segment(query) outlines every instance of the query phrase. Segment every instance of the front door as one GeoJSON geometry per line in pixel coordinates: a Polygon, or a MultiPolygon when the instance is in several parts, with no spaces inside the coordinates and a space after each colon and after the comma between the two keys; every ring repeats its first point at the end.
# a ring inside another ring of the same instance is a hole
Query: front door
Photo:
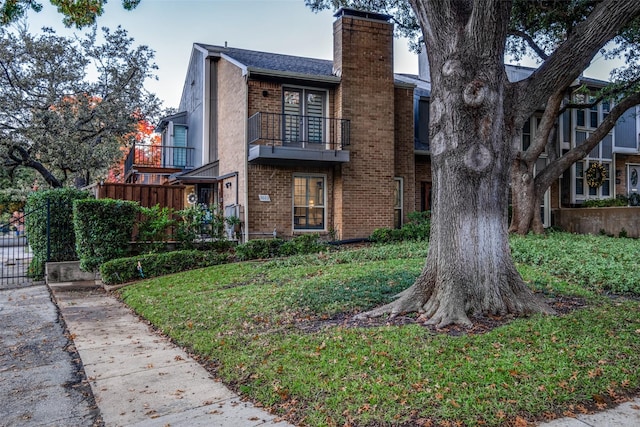
{"type": "Polygon", "coordinates": [[[638,196],[632,196],[635,194],[640,194],[640,165],[636,164],[627,164],[627,187],[628,195],[630,198],[630,203],[633,205],[639,199],[638,196]]]}

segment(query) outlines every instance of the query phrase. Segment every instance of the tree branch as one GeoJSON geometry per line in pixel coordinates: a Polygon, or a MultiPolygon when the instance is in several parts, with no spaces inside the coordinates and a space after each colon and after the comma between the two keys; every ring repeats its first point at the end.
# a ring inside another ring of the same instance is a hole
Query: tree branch
{"type": "Polygon", "coordinates": [[[509,34],[514,35],[512,36],[518,37],[524,40],[535,53],[544,61],[550,57],[546,53],[535,41],[530,35],[523,31],[514,29],[509,30],[509,34]]]}
{"type": "Polygon", "coordinates": [[[513,107],[518,109],[517,114],[524,119],[529,116],[538,106],[543,104],[550,95],[561,88],[567,88],[580,74],[588,65],[599,49],[618,34],[620,30],[640,15],[640,2],[621,2],[617,0],[602,0],[584,22],[580,22],[569,36],[529,78],[512,84],[512,91],[515,97],[513,107]]]}

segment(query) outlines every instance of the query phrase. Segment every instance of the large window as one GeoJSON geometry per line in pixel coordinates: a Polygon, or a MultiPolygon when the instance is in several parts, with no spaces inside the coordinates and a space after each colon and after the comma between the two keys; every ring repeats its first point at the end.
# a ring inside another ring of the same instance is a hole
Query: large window
{"type": "Polygon", "coordinates": [[[284,142],[290,144],[320,144],[326,139],[324,133],[324,117],[326,92],[314,90],[298,88],[286,88],[283,93],[284,133],[284,142]]]}
{"type": "Polygon", "coordinates": [[[317,175],[296,175],[294,178],[294,197],[293,216],[294,230],[325,230],[325,185],[326,177],[317,175]]]}
{"type": "MultiPolygon", "coordinates": [[[[613,192],[611,176],[613,155],[613,134],[609,133],[589,153],[587,157],[574,165],[574,199],[577,204],[588,199],[608,198],[612,196],[613,192]],[[590,165],[600,163],[606,171],[606,177],[599,186],[593,187],[588,184],[587,175],[590,165]]],[[[575,117],[576,129],[573,128],[574,146],[579,146],[587,139],[609,114],[612,107],[612,101],[608,100],[603,101],[589,107],[575,110],[575,117]]],[[[573,102],[580,104],[593,103],[596,99],[593,95],[577,93],[573,95],[573,102]]]]}
{"type": "Polygon", "coordinates": [[[580,161],[575,164],[575,188],[576,200],[579,201],[585,200],[591,198],[608,198],[612,196],[611,181],[611,162],[600,162],[605,169],[606,173],[601,185],[598,187],[592,187],[588,185],[586,177],[587,177],[587,171],[592,163],[599,163],[596,161],[580,161]]]}

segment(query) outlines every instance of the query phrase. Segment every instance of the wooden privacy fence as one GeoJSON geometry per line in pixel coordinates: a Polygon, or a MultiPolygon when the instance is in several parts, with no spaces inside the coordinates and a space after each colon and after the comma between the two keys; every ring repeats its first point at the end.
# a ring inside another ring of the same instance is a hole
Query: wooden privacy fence
{"type": "Polygon", "coordinates": [[[138,201],[142,207],[151,207],[158,205],[176,210],[180,210],[184,209],[185,196],[184,195],[185,187],[181,185],[170,186],[164,185],[148,185],[134,184],[112,183],[94,184],[89,189],[97,199],[108,198],[121,200],[138,201]]]}

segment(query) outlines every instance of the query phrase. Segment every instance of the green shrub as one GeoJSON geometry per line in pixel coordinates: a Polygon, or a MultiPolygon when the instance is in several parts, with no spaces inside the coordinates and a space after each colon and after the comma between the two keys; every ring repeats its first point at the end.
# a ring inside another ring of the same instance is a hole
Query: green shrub
{"type": "Polygon", "coordinates": [[[420,212],[416,211],[408,214],[408,221],[400,229],[386,228],[375,229],[370,238],[370,240],[377,243],[386,243],[411,240],[428,240],[430,233],[430,211],[420,212]]]}
{"type": "Polygon", "coordinates": [[[76,247],[80,260],[80,268],[86,271],[96,271],[101,264],[112,259],[118,258],[128,255],[134,223],[139,207],[138,202],[108,199],[98,200],[78,200],[73,203],[73,218],[76,237],[76,247]]]}
{"type": "Polygon", "coordinates": [[[369,238],[372,242],[379,243],[385,243],[398,242],[403,240],[403,234],[401,229],[387,228],[380,228],[373,231],[369,238]]]}
{"type": "Polygon", "coordinates": [[[245,243],[238,245],[235,252],[238,259],[241,260],[260,259],[276,257],[280,255],[280,247],[284,244],[285,240],[278,238],[272,239],[261,239],[251,240],[245,243]]]}
{"type": "Polygon", "coordinates": [[[145,278],[150,278],[179,272],[194,269],[211,266],[228,262],[228,254],[211,251],[187,250],[153,254],[147,254],[135,257],[115,259],[106,262],[100,265],[100,270],[101,278],[104,283],[109,285],[125,283],[145,278]]]}
{"type": "Polygon", "coordinates": [[[279,250],[279,255],[283,256],[308,254],[322,252],[328,248],[328,244],[324,242],[320,241],[320,236],[316,232],[311,234],[304,234],[287,241],[282,244],[279,250]]]}
{"type": "Polygon", "coordinates": [[[40,279],[44,277],[46,261],[58,262],[77,260],[75,235],[73,231],[73,210],[72,205],[74,200],[85,199],[91,197],[90,193],[72,188],[60,188],[56,189],[33,192],[28,197],[25,209],[25,230],[33,255],[28,273],[31,278],[40,279]],[[47,227],[49,227],[49,236],[47,236],[47,227]]]}
{"type": "Polygon", "coordinates": [[[624,206],[628,206],[628,199],[625,197],[617,197],[615,198],[601,199],[597,199],[587,200],[583,202],[582,207],[603,207],[624,206]]]}
{"type": "Polygon", "coordinates": [[[138,230],[136,241],[142,244],[146,251],[151,252],[155,252],[160,250],[166,246],[165,243],[172,237],[172,228],[176,225],[177,221],[172,218],[173,214],[173,209],[166,207],[155,206],[149,208],[145,207],[140,207],[141,219],[137,222],[138,230]]]}
{"type": "Polygon", "coordinates": [[[257,239],[238,245],[235,250],[236,256],[239,260],[262,259],[305,254],[316,253],[321,252],[328,249],[328,244],[321,241],[318,234],[314,233],[299,236],[287,241],[280,238],[268,239],[257,239]]]}
{"type": "Polygon", "coordinates": [[[176,212],[177,222],[176,238],[180,243],[181,247],[188,249],[196,248],[199,240],[204,238],[219,239],[219,240],[226,239],[225,226],[225,219],[223,214],[220,210],[202,205],[195,205],[186,209],[176,212]]]}

